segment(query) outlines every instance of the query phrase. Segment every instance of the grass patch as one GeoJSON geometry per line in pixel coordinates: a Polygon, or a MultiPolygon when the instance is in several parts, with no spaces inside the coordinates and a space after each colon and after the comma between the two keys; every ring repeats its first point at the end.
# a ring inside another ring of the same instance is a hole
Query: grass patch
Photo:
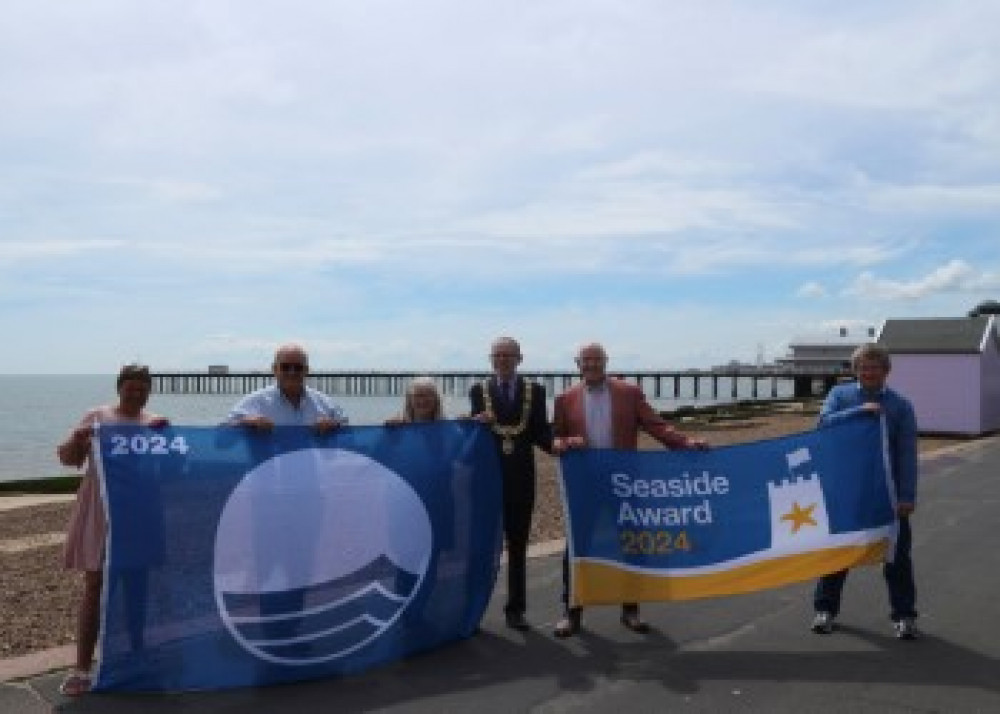
{"type": "Polygon", "coordinates": [[[78,475],[67,475],[38,479],[30,479],[0,482],[0,495],[21,495],[28,494],[32,495],[47,494],[71,494],[77,491],[82,477],[78,475]]]}

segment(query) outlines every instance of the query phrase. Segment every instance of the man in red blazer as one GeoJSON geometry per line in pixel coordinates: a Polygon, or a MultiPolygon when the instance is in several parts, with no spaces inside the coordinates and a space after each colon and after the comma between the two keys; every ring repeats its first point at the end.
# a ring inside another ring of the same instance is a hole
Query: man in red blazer
{"type": "MultiPolygon", "coordinates": [[[[673,429],[652,409],[639,387],[606,375],[607,355],[602,345],[593,343],[580,347],[576,360],[583,382],[555,398],[553,436],[553,453],[560,454],[572,448],[608,448],[636,450],[639,431],[644,431],[668,448],[694,449],[708,447],[704,440],[689,437],[673,429]]],[[[563,602],[567,605],[564,617],[556,625],[554,634],[558,637],[569,637],[579,632],[582,620],[582,607],[568,607],[569,585],[568,551],[563,563],[563,602]]],[[[622,603],[621,623],[627,628],[638,633],[648,632],[650,626],[640,618],[638,603],[622,603]]]]}

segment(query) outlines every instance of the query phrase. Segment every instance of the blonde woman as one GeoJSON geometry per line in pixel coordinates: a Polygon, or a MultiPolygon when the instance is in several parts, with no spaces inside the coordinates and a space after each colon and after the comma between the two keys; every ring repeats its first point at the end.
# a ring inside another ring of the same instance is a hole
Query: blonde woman
{"type": "Polygon", "coordinates": [[[387,426],[418,422],[427,422],[440,420],[445,418],[440,394],[434,381],[428,377],[417,377],[408,386],[406,392],[403,412],[386,420],[387,426]]]}

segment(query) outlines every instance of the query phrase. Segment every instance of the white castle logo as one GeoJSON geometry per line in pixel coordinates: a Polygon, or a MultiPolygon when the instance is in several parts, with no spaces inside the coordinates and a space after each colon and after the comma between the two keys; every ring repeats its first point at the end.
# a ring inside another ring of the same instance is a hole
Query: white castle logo
{"type": "Polygon", "coordinates": [[[268,662],[290,665],[314,664],[345,656],[381,636],[396,622],[420,588],[427,571],[432,548],[432,530],[428,513],[417,494],[398,474],[364,455],[340,449],[305,449],[274,456],[251,470],[233,491],[221,514],[215,543],[214,588],[219,614],[236,641],[249,653],[268,662]]]}
{"type": "Polygon", "coordinates": [[[771,549],[783,552],[797,552],[808,549],[813,545],[827,541],[830,535],[829,521],[825,501],[818,474],[811,470],[811,456],[808,448],[800,448],[786,455],[789,472],[792,478],[784,479],[778,484],[768,482],[771,530],[771,549]]]}

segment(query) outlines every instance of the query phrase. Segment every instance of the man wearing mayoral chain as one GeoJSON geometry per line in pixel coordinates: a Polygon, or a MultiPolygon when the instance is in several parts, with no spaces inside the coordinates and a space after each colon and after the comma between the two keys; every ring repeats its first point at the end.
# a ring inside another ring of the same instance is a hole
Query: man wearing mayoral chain
{"type": "Polygon", "coordinates": [[[472,416],[490,426],[501,461],[503,480],[503,520],[508,559],[508,597],[505,609],[507,627],[523,631],[531,629],[526,619],[526,567],[528,542],[535,497],[535,470],[534,445],[551,453],[552,437],[546,414],[546,395],[544,387],[529,381],[516,373],[522,357],[518,342],[511,337],[499,337],[492,343],[490,357],[494,375],[482,383],[473,385],[469,393],[472,416]]]}

